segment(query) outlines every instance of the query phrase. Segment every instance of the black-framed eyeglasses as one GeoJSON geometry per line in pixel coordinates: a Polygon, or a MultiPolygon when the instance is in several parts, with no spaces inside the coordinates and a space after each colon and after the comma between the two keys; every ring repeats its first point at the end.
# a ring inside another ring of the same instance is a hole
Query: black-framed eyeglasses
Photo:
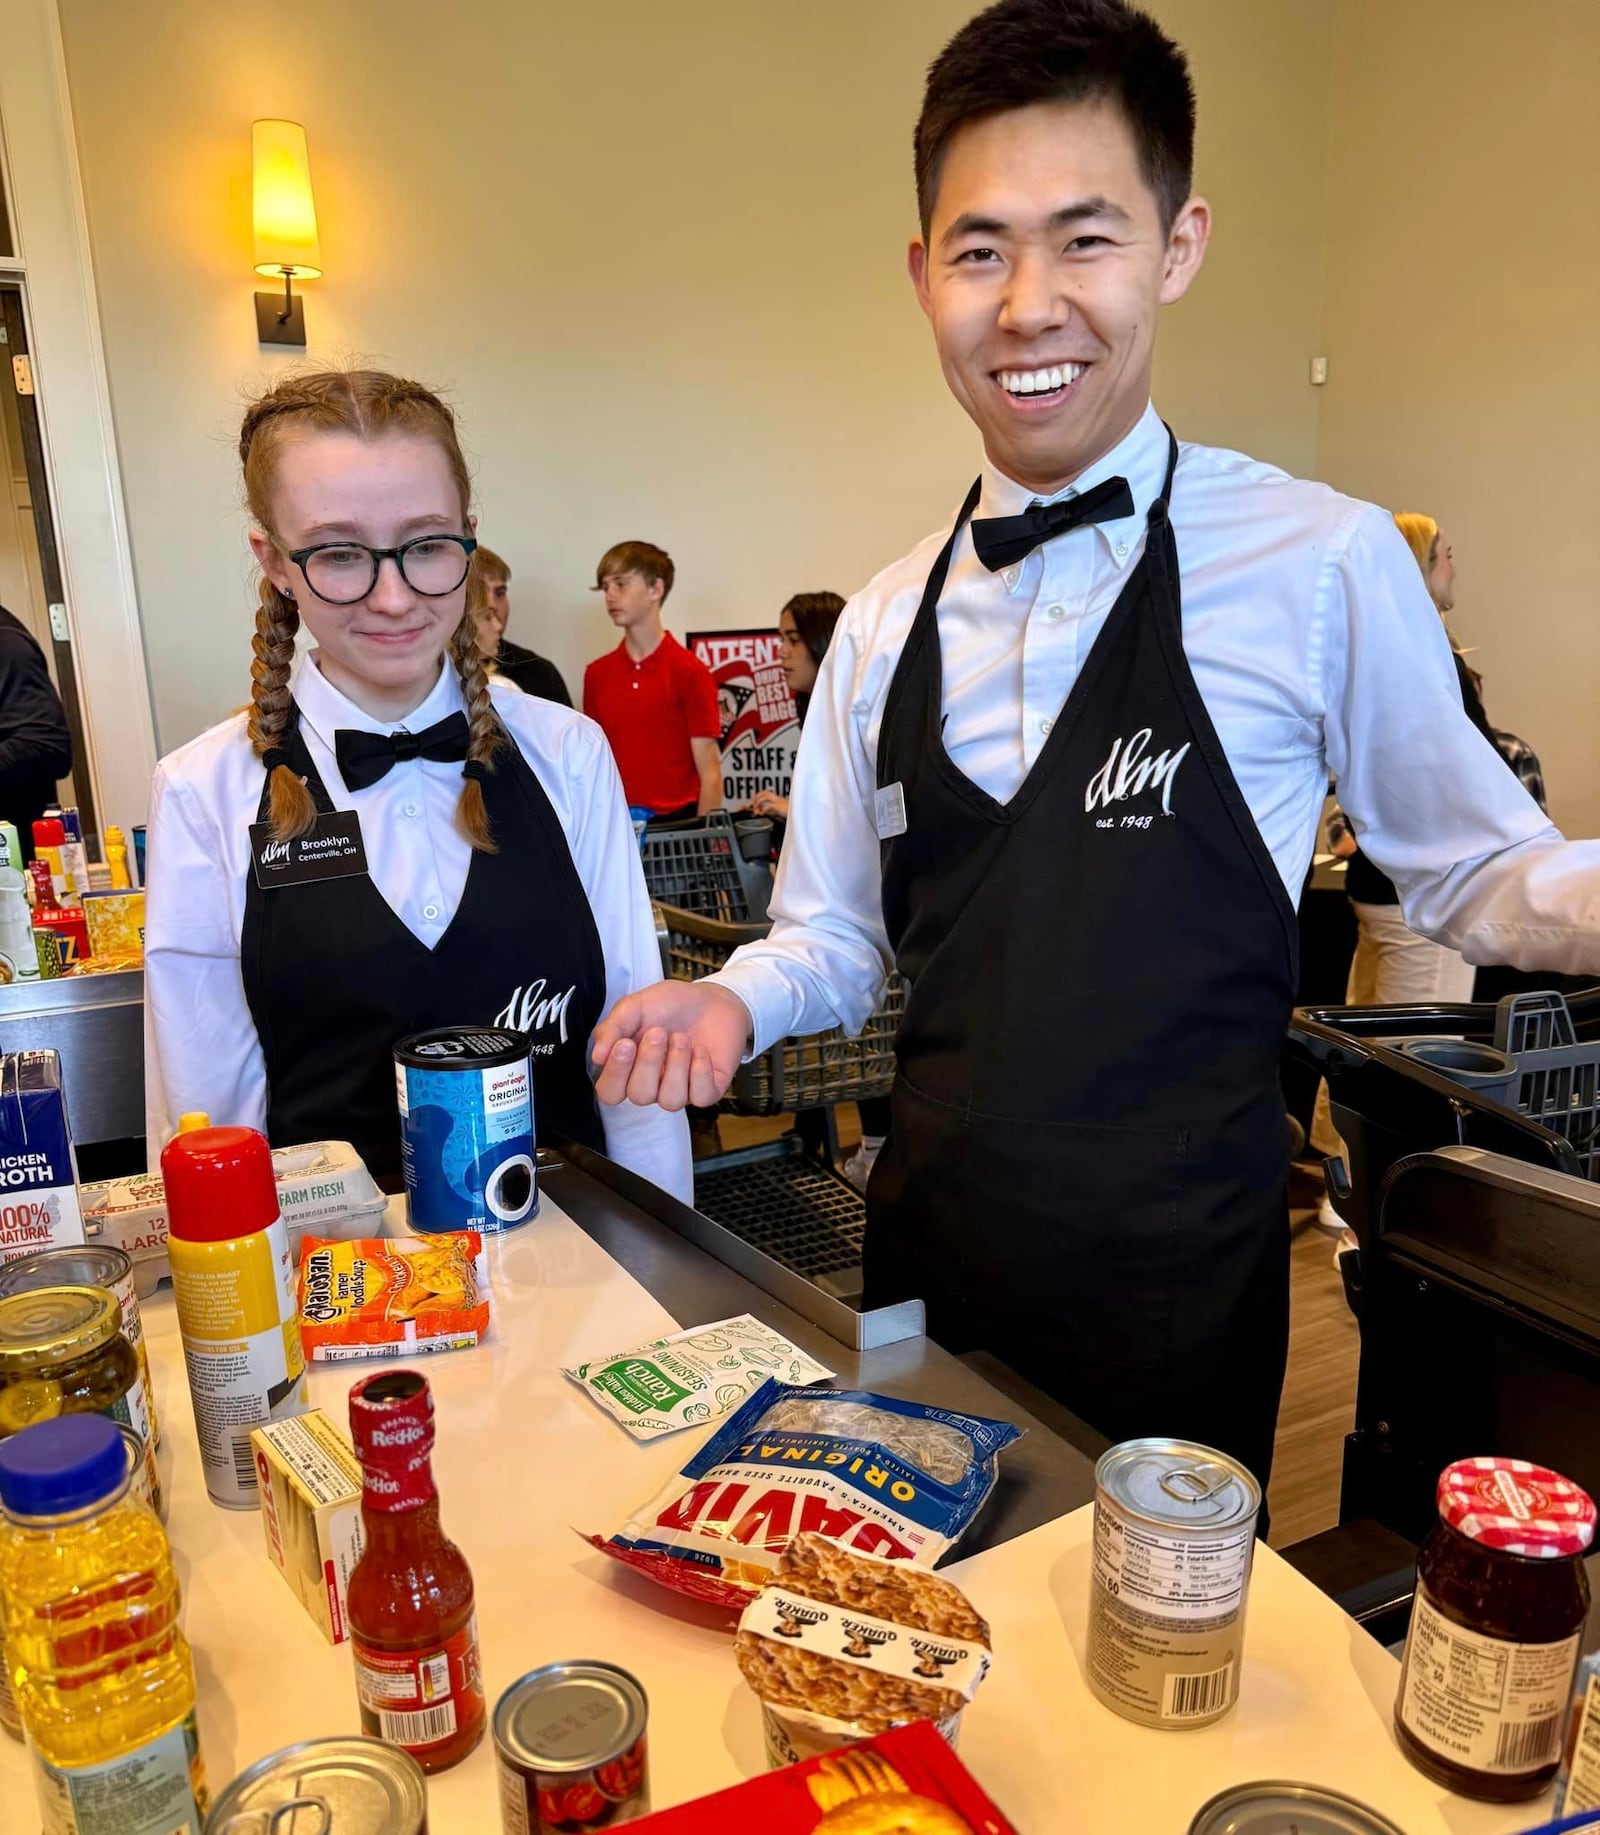
{"type": "Polygon", "coordinates": [[[315,596],[331,604],[352,604],[365,598],[375,587],[381,562],[392,558],[411,589],[424,597],[442,597],[458,589],[466,579],[472,555],[479,545],[475,538],[432,534],[421,536],[393,548],[378,549],[350,542],[320,544],[288,553],[289,560],[298,566],[315,596]]]}

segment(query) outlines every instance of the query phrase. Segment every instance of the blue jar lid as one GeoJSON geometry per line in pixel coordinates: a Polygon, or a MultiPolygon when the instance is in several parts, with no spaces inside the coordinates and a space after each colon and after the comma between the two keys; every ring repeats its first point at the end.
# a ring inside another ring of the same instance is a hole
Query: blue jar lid
{"type": "Polygon", "coordinates": [[[126,1481],[128,1470],[127,1448],[117,1425],[105,1416],[78,1413],[35,1424],[0,1442],[0,1504],[15,1517],[46,1517],[78,1511],[115,1493],[126,1481]]]}

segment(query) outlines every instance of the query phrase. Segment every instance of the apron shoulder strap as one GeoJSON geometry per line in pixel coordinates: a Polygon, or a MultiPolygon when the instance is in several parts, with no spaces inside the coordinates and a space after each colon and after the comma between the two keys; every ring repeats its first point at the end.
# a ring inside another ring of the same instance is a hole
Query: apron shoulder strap
{"type": "MultiPolygon", "coordinates": [[[[333,814],[333,805],[306,747],[300,728],[300,711],[296,702],[291,699],[277,750],[283,754],[282,762],[301,777],[310,791],[319,815],[333,814]]],[[[257,821],[266,821],[270,812],[270,790],[271,772],[263,758],[263,786],[258,804],[257,821]]]]}

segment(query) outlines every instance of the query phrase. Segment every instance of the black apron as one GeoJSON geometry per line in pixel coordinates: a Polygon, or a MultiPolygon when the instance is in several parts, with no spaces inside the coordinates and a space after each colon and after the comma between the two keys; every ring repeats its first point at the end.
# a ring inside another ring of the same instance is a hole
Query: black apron
{"type": "MultiPolygon", "coordinates": [[[[267,1137],[275,1147],[331,1138],[351,1141],[381,1185],[398,1190],[402,1175],[393,1047],[406,1034],[441,1026],[499,1024],[527,1030],[532,1038],[535,1123],[541,1141],[563,1134],[604,1153],[605,1145],[587,1064],[590,1037],[604,1007],[605,973],[599,933],[555,810],[514,741],[507,740],[482,785],[499,850],[491,854],[474,850],[459,909],[433,949],[411,934],[365,873],[263,891],[252,870],[247,882],[240,960],[246,996],[263,1049],[268,1087],[267,1137]]],[[[324,815],[334,808],[299,731],[299,709],[292,705],[283,749],[324,815]]],[[[264,783],[258,820],[267,820],[270,792],[264,783]]]]}
{"type": "MultiPolygon", "coordinates": [[[[1267,1482],[1288,1333],[1287,1131],[1277,1069],[1296,982],[1296,924],[1290,900],[1239,791],[1183,653],[1177,552],[1166,508],[1178,451],[1172,441],[1164,493],[1150,508],[1146,543],[1034,765],[1010,802],[998,803],[957,769],[942,744],[942,660],[935,612],[956,540],[980,493],[975,486],[931,574],[886,701],[878,754],[878,786],[902,786],[906,831],[882,844],[884,915],[897,966],[910,981],[889,1138],[869,1186],[865,1269],[870,1304],[919,1295],[929,1303],[929,1333],[954,1351],[984,1347],[1111,1439],[1174,1434],[1224,1448],[1267,1482]]],[[[1096,540],[1088,527],[1058,539],[1096,540]]]]}

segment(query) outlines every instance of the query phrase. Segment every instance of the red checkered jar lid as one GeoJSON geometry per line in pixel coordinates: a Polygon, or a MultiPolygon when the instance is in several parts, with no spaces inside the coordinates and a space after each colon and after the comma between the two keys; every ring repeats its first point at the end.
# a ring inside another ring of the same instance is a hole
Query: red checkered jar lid
{"type": "Polygon", "coordinates": [[[1485,1547],[1533,1558],[1577,1557],[1583,1554],[1593,1540],[1597,1515],[1595,1502],[1577,1484],[1547,1468],[1509,1457],[1478,1457],[1455,1462],[1442,1472],[1436,1493],[1440,1520],[1485,1547]]]}

